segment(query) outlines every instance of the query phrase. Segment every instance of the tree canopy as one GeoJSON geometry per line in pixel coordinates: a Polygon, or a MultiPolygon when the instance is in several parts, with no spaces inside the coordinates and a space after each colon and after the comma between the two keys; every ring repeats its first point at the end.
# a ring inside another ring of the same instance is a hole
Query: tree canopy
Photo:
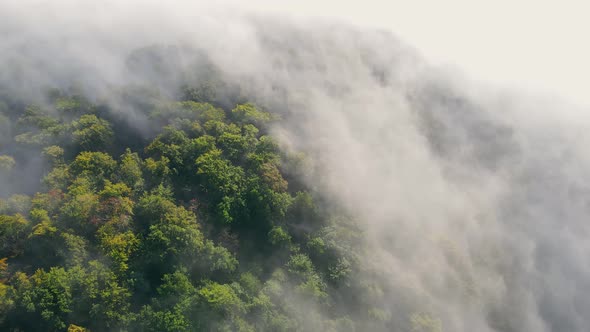
{"type": "MultiPolygon", "coordinates": [[[[295,179],[305,171],[302,154],[292,155],[281,150],[269,130],[281,117],[249,102],[224,108],[207,100],[211,87],[186,88],[185,100],[151,99],[140,104],[149,125],[149,133],[132,130],[129,123],[106,105],[94,104],[80,95],[54,90],[49,94],[50,105],[5,103],[0,117],[0,136],[0,183],[18,185],[25,165],[36,157],[41,166],[37,173],[37,186],[27,192],[1,191],[0,208],[0,330],[14,331],[347,331],[375,328],[375,313],[386,312],[361,296],[351,297],[373,287],[354,277],[358,270],[359,234],[341,211],[320,207],[317,194],[300,180],[295,187],[286,179],[295,179]],[[350,304],[345,309],[337,303],[345,297],[350,304]]],[[[423,315],[407,320],[414,326],[437,326],[436,319],[423,315]]],[[[378,314],[384,327],[388,317],[378,314]]]]}

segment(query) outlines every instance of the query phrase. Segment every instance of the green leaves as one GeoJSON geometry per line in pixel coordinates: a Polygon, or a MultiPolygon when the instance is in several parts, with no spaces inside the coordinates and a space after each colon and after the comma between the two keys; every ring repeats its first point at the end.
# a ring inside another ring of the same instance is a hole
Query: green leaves
{"type": "Polygon", "coordinates": [[[234,314],[238,314],[244,311],[243,304],[231,286],[226,284],[219,284],[214,282],[210,282],[198,290],[198,294],[203,302],[207,309],[214,313],[225,317],[234,314]]]}
{"type": "Polygon", "coordinates": [[[0,215],[0,257],[10,257],[21,254],[23,250],[24,242],[28,234],[30,227],[30,223],[20,214],[16,214],[14,215],[0,215]]]}
{"type": "Polygon", "coordinates": [[[215,149],[202,155],[196,160],[197,172],[201,177],[203,190],[211,197],[211,201],[215,204],[217,217],[224,223],[233,223],[235,216],[240,214],[240,209],[244,208],[245,204],[243,196],[245,187],[245,175],[243,169],[238,166],[234,166],[227,160],[221,158],[221,150],[215,149]]]}
{"type": "Polygon", "coordinates": [[[98,118],[96,115],[90,114],[82,115],[79,120],[72,123],[74,130],[72,134],[74,142],[84,150],[94,151],[103,149],[109,146],[113,139],[114,134],[110,124],[105,120],[98,118]]]}
{"type": "Polygon", "coordinates": [[[40,269],[31,277],[32,285],[30,290],[25,291],[26,295],[22,298],[30,298],[30,302],[24,305],[35,310],[47,324],[50,329],[63,329],[67,326],[66,323],[67,315],[72,312],[72,306],[73,302],[72,295],[72,287],[69,276],[63,268],[53,268],[46,272],[40,269]]]}
{"type": "Polygon", "coordinates": [[[195,215],[181,207],[174,207],[171,211],[167,212],[157,221],[149,227],[149,232],[146,239],[146,244],[150,251],[154,253],[158,253],[160,258],[164,261],[175,258],[179,259],[199,252],[203,247],[203,236],[197,227],[195,215]]]}
{"type": "Polygon", "coordinates": [[[86,151],[79,154],[71,164],[70,166],[70,170],[73,175],[82,175],[92,180],[95,185],[99,185],[106,179],[110,179],[117,166],[117,162],[108,154],[101,152],[88,152],[86,151]]]}
{"type": "Polygon", "coordinates": [[[128,313],[129,306],[128,301],[130,294],[129,290],[119,284],[116,279],[114,274],[98,262],[90,262],[88,267],[77,266],[67,269],[54,267],[47,270],[37,270],[29,279],[23,274],[17,275],[18,279],[15,284],[16,304],[16,309],[22,308],[31,315],[38,317],[39,321],[27,322],[24,325],[33,324],[34,329],[43,328],[48,331],[63,330],[70,324],[78,324],[102,330],[115,328],[124,325],[132,318],[128,313]]]}
{"type": "MultiPolygon", "coordinates": [[[[107,120],[116,117],[81,97],[58,93],[49,98],[54,107],[47,110],[33,106],[13,111],[10,116],[0,116],[0,129],[18,119],[19,126],[10,126],[10,138],[0,131],[0,148],[7,144],[34,151],[35,157],[44,160],[44,182],[48,190],[32,196],[14,195],[0,202],[0,330],[90,331],[289,331],[311,329],[353,330],[355,326],[345,313],[333,309],[332,302],[342,298],[343,289],[352,289],[359,264],[354,252],[359,232],[342,218],[331,218],[299,178],[306,170],[306,157],[300,154],[286,155],[269,132],[269,126],[279,117],[251,104],[241,104],[229,111],[203,102],[162,100],[156,93],[137,95],[134,101],[148,117],[149,130],[136,137],[128,123],[107,120]]],[[[0,175],[12,178],[27,161],[21,150],[8,151],[0,158],[0,175]]]]}
{"type": "Polygon", "coordinates": [[[289,244],[291,240],[291,236],[281,227],[277,226],[272,228],[268,235],[270,243],[276,246],[282,246],[287,245],[289,244]]]}
{"type": "Polygon", "coordinates": [[[117,174],[118,179],[124,183],[130,188],[134,191],[140,191],[143,187],[145,183],[143,176],[143,171],[144,163],[137,153],[132,153],[130,149],[127,149],[125,153],[121,156],[121,160],[117,174]]]}
{"type": "Polygon", "coordinates": [[[273,120],[273,116],[269,113],[262,111],[257,108],[253,104],[247,103],[249,104],[245,104],[237,105],[232,111],[232,116],[240,123],[247,123],[252,124],[258,126],[262,126],[273,120]]]}

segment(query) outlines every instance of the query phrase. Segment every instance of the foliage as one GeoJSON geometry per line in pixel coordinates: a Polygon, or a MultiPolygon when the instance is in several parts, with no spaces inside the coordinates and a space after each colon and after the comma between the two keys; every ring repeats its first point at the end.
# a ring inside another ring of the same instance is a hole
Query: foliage
{"type": "Polygon", "coordinates": [[[81,116],[79,120],[72,123],[74,130],[72,134],[74,142],[84,150],[89,150],[93,151],[99,149],[107,147],[112,142],[114,134],[109,123],[93,114],[86,114],[81,116]]]}
{"type": "MultiPolygon", "coordinates": [[[[94,105],[82,96],[57,90],[50,92],[48,108],[27,104],[0,116],[0,128],[11,128],[0,133],[0,175],[14,177],[32,154],[42,166],[35,178],[44,185],[28,195],[9,192],[0,200],[0,331],[244,331],[353,330],[365,327],[349,317],[353,313],[333,305],[354,287],[363,288],[354,279],[360,265],[355,255],[358,231],[336,211],[321,208],[313,192],[295,177],[305,172],[299,165],[306,156],[288,157],[270,134],[270,127],[281,117],[249,103],[224,108],[208,103],[213,92],[206,83],[195,87],[185,86],[185,100],[166,100],[149,89],[141,93],[129,88],[121,92],[141,108],[150,133],[133,133],[131,126],[101,105],[94,105]]],[[[437,322],[417,315],[409,324],[423,329],[437,322]]],[[[388,320],[393,315],[381,314],[384,307],[372,310],[373,316],[388,320]]],[[[351,307],[364,305],[363,298],[349,297],[351,307]]],[[[146,48],[139,56],[150,58],[152,50],[146,48]]],[[[17,188],[20,180],[17,176],[10,186],[17,188]]]]}

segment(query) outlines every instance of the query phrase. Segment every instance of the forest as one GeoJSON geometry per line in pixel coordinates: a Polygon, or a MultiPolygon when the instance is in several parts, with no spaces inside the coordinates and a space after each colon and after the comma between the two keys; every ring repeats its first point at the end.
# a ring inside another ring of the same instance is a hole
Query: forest
{"type": "MultiPolygon", "coordinates": [[[[372,330],[388,319],[387,312],[359,294],[376,290],[356,277],[360,231],[354,221],[341,210],[320,203],[322,198],[300,179],[310,159],[302,153],[282,151],[268,129],[274,122],[281,121],[281,115],[246,102],[223,108],[212,97],[210,87],[184,87],[177,101],[143,91],[121,91],[121,98],[138,103],[150,132],[140,131],[107,106],[92,102],[77,90],[48,89],[42,103],[28,103],[5,95],[0,106],[0,182],[7,184],[0,205],[0,331],[283,331],[310,330],[339,331],[372,330]],[[25,190],[22,183],[34,183],[25,190]]],[[[414,326],[437,324],[428,317],[415,316],[414,326]]]]}

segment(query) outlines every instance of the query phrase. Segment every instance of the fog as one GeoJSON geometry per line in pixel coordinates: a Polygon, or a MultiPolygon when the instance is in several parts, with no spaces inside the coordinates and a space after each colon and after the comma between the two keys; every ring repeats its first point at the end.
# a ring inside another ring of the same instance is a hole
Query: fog
{"type": "Polygon", "coordinates": [[[108,103],[138,131],[148,133],[144,119],[116,93],[123,87],[153,85],[172,97],[184,82],[200,81],[208,73],[191,71],[197,63],[210,62],[223,78],[225,89],[237,89],[244,97],[284,116],[272,131],[286,151],[305,151],[312,159],[312,170],[304,179],[326,199],[348,211],[363,229],[364,249],[357,254],[362,258],[363,278],[379,284],[383,290],[374,296],[374,301],[391,309],[391,322],[384,330],[405,330],[413,318],[427,320],[434,331],[590,331],[590,250],[588,218],[590,206],[590,149],[590,121],[579,108],[551,98],[492,88],[458,72],[429,65],[412,46],[412,40],[401,41],[391,33],[323,19],[292,18],[284,15],[247,13],[219,6],[189,4],[182,1],[153,2],[123,1],[7,1],[0,2],[0,87],[3,94],[43,101],[42,92],[49,86],[76,87],[95,99],[108,103]],[[158,67],[143,61],[142,49],[156,49],[158,67]]]}

